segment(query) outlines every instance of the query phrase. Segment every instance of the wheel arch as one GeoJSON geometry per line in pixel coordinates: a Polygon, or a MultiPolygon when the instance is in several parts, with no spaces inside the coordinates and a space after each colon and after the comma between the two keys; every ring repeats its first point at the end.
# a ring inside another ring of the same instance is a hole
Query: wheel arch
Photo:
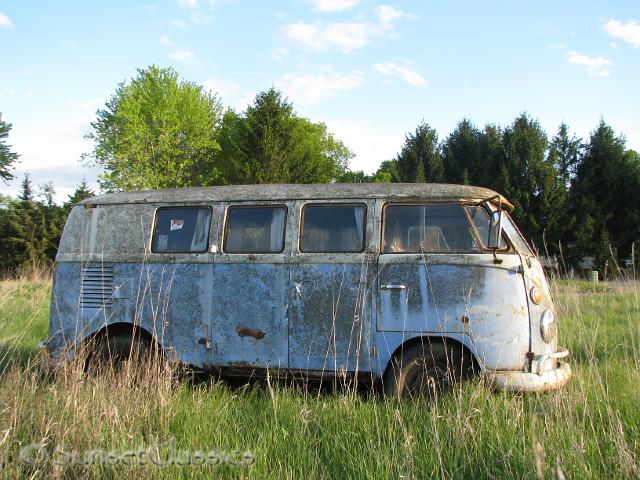
{"type": "Polygon", "coordinates": [[[136,337],[141,340],[147,342],[152,347],[163,354],[164,354],[162,345],[153,334],[141,326],[126,322],[117,322],[105,325],[97,331],[93,332],[82,340],[82,345],[88,345],[94,342],[99,341],[110,336],[130,336],[135,339],[136,337]]]}
{"type": "Polygon", "coordinates": [[[385,379],[390,369],[394,367],[394,361],[400,358],[405,350],[419,344],[432,343],[446,344],[461,352],[461,357],[463,361],[469,358],[471,362],[469,365],[473,372],[478,373],[483,369],[482,364],[470,346],[460,339],[447,335],[419,335],[406,340],[400,344],[391,355],[382,374],[382,379],[385,379]]]}

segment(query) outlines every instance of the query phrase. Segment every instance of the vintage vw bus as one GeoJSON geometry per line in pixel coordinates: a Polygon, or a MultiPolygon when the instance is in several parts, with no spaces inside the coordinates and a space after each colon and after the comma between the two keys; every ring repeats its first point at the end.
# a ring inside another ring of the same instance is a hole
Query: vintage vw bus
{"type": "Polygon", "coordinates": [[[405,394],[437,388],[444,389],[473,370],[499,389],[540,391],[563,386],[572,375],[568,364],[561,359],[569,353],[557,344],[557,318],[542,266],[508,215],[513,206],[499,194],[485,188],[438,184],[326,184],[322,185],[261,185],[196,188],[108,194],[88,199],[73,207],[64,230],[56,260],[50,319],[50,337],[45,341],[55,362],[71,358],[88,340],[116,352],[136,344],[157,347],[168,360],[234,375],[298,373],[308,377],[363,378],[384,384],[385,391],[405,394]]]}

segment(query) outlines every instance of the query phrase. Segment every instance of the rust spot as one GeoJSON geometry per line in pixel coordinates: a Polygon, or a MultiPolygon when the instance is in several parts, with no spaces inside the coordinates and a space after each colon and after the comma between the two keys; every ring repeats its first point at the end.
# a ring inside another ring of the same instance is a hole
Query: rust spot
{"type": "Polygon", "coordinates": [[[465,315],[463,316],[462,316],[461,320],[463,324],[468,324],[469,322],[469,317],[465,315]]]}
{"type": "Polygon", "coordinates": [[[265,335],[265,333],[257,329],[252,329],[248,327],[240,325],[237,325],[235,330],[239,337],[243,338],[249,336],[254,338],[258,340],[262,339],[265,335]]]}

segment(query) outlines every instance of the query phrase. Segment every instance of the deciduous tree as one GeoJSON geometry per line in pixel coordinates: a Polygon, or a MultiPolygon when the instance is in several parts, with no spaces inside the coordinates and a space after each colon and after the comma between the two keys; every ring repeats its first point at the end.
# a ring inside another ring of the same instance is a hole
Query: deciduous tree
{"type": "Polygon", "coordinates": [[[109,191],[118,190],[132,190],[209,185],[222,182],[217,156],[220,149],[216,136],[222,113],[222,107],[216,96],[204,91],[202,87],[190,82],[180,81],[177,72],[171,68],[149,67],[138,71],[137,76],[130,81],[120,84],[115,93],[102,109],[97,110],[97,119],[91,123],[91,130],[87,138],[94,141],[93,152],[84,156],[85,160],[105,168],[99,180],[102,189],[109,191]]]}

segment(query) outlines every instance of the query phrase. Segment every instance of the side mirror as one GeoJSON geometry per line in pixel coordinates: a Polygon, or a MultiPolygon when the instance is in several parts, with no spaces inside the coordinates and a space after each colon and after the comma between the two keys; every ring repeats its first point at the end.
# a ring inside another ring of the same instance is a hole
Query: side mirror
{"type": "Polygon", "coordinates": [[[502,210],[492,212],[490,219],[490,223],[488,245],[489,249],[498,249],[500,246],[500,241],[502,233],[502,210]]]}

